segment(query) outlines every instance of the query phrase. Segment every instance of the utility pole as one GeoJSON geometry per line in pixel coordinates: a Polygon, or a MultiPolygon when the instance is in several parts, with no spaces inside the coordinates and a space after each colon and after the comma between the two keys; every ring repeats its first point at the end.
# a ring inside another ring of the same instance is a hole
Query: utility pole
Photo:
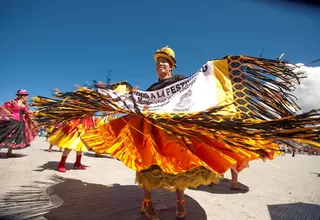
{"type": "Polygon", "coordinates": [[[111,81],[110,77],[111,73],[112,70],[108,70],[107,77],[107,83],[105,84],[110,85],[111,81]]]}
{"type": "Polygon", "coordinates": [[[264,50],[264,48],[263,48],[260,55],[260,59],[262,57],[264,50]]]}
{"type": "MultiPolygon", "coordinates": [[[[106,86],[110,85],[111,81],[110,77],[111,73],[112,70],[108,70],[107,77],[106,85],[108,85],[106,86]]],[[[106,117],[107,116],[107,112],[106,111],[102,111],[102,117],[106,117]]]]}

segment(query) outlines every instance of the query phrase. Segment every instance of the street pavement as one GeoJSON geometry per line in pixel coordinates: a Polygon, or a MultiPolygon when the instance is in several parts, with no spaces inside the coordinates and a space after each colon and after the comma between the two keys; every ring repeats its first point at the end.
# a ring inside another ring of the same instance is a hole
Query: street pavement
{"type": "MultiPolygon", "coordinates": [[[[32,219],[69,220],[142,220],[146,219],[139,213],[144,192],[135,183],[135,172],[127,168],[121,162],[106,156],[96,158],[93,152],[84,153],[82,160],[83,164],[87,166],[86,170],[72,170],[75,159],[75,152],[71,152],[66,162],[67,173],[57,173],[56,168],[61,156],[56,146],[54,152],[47,152],[48,144],[43,137],[38,137],[29,148],[15,151],[17,157],[8,159],[0,158],[0,219],[32,219]]],[[[285,156],[279,156],[274,160],[265,162],[258,160],[250,163],[250,167],[239,174],[239,181],[250,188],[248,192],[235,191],[230,189],[230,170],[225,175],[225,179],[215,186],[202,186],[197,189],[186,189],[186,198],[188,214],[185,220],[249,220],[253,219],[270,220],[294,219],[305,220],[320,220],[320,156],[297,155],[293,158],[289,153],[285,156]]],[[[175,193],[171,193],[164,190],[157,190],[153,192],[154,207],[158,210],[163,220],[170,220],[175,219],[175,210],[176,200],[175,193]]],[[[4,156],[6,149],[0,150],[0,156],[4,156]]]]}

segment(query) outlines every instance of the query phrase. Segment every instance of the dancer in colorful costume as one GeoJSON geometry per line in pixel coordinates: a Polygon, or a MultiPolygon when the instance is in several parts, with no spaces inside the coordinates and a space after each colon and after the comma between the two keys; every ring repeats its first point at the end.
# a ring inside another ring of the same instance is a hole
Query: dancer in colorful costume
{"type": "Polygon", "coordinates": [[[60,172],[66,172],[65,163],[69,154],[73,149],[76,153],[76,160],[74,164],[74,169],[86,170],[86,169],[81,163],[82,153],[88,151],[87,147],[83,144],[80,138],[87,131],[92,128],[94,128],[95,124],[94,118],[90,117],[82,119],[75,119],[65,124],[60,126],[49,138],[50,145],[55,145],[59,147],[64,149],[57,169],[60,172]]]}
{"type": "Polygon", "coordinates": [[[42,97],[34,98],[34,106],[38,107],[37,117],[42,120],[63,121],[100,111],[127,114],[104,125],[90,130],[81,137],[86,146],[99,153],[107,153],[122,161],[126,166],[136,171],[136,180],[139,185],[144,188],[145,197],[142,204],[141,211],[148,219],[160,219],[159,215],[153,208],[151,201],[151,192],[155,187],[177,192],[177,203],[176,218],[182,218],[186,216],[186,207],[184,199],[184,190],[188,187],[196,187],[200,185],[207,185],[213,182],[218,183],[220,175],[231,168],[239,172],[248,166],[248,162],[259,158],[272,159],[278,154],[279,150],[273,139],[284,140],[292,139],[304,143],[312,143],[320,147],[318,133],[320,126],[309,126],[320,122],[319,114],[315,112],[310,112],[300,115],[295,115],[291,108],[298,108],[285,91],[291,91],[293,83],[299,81],[300,75],[294,72],[294,68],[279,60],[271,60],[242,56],[229,56],[219,60],[208,61],[196,74],[186,78],[180,75],[173,75],[172,70],[176,66],[175,55],[172,49],[165,47],[155,53],[156,69],[159,81],[149,87],[148,91],[142,91],[132,90],[128,92],[118,93],[110,89],[101,89],[96,92],[88,89],[80,89],[72,93],[58,93],[55,100],[42,97]],[[49,114],[55,114],[54,118],[49,114]],[[76,100],[77,106],[73,105],[76,100]]]}
{"type": "Polygon", "coordinates": [[[0,108],[0,148],[8,148],[6,156],[11,157],[15,155],[11,153],[13,149],[21,149],[29,146],[36,136],[38,132],[37,123],[32,120],[33,116],[32,111],[30,111],[27,103],[29,94],[26,89],[22,89],[17,91],[16,97],[13,101],[5,102],[0,108]]]}
{"type": "MultiPolygon", "coordinates": [[[[153,125],[142,117],[133,117],[129,116],[121,121],[114,121],[104,127],[101,127],[100,132],[108,132],[105,136],[99,137],[94,130],[90,131],[82,138],[87,145],[95,150],[100,152],[106,150],[110,152],[115,145],[115,138],[118,147],[111,153],[131,168],[138,170],[136,174],[136,181],[140,186],[144,188],[144,199],[141,210],[148,219],[155,219],[160,218],[159,214],[154,210],[151,201],[151,193],[152,189],[157,188],[167,189],[171,191],[175,190],[177,194],[177,203],[176,218],[184,218],[186,215],[186,209],[184,197],[184,190],[189,187],[197,187],[200,185],[207,185],[211,183],[218,183],[221,174],[210,168],[199,156],[213,157],[218,155],[208,152],[197,155],[193,153],[185,142],[176,138],[174,134],[169,134],[153,125]],[[135,167],[129,165],[134,161],[140,161],[144,162],[135,167]],[[105,140],[105,146],[100,145],[98,139],[105,140]],[[144,133],[142,134],[134,130],[137,128],[144,133]],[[123,154],[126,150],[131,155],[123,154]]],[[[173,70],[176,66],[175,55],[172,49],[165,47],[156,53],[154,58],[156,62],[156,70],[159,81],[150,86],[146,91],[153,91],[163,89],[187,77],[180,75],[173,75],[173,70]]],[[[230,166],[237,164],[239,170],[243,169],[247,164],[250,158],[255,159],[254,154],[239,150],[239,155],[234,155],[234,158],[239,158],[237,162],[227,158],[226,165],[230,166]]],[[[187,92],[185,97],[181,99],[183,103],[179,104],[187,104],[187,92]]]]}

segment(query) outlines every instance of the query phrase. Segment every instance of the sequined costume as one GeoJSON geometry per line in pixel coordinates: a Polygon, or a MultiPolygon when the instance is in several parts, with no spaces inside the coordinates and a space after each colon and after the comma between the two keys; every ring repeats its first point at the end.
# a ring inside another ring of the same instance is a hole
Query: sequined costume
{"type": "MultiPolygon", "coordinates": [[[[80,88],[75,91],[66,93],[59,92],[55,94],[55,100],[43,97],[35,97],[33,105],[38,108],[37,117],[47,123],[54,121],[64,121],[101,111],[126,114],[106,124],[87,131],[81,138],[87,147],[101,154],[106,153],[111,155],[122,161],[129,168],[137,171],[136,181],[147,189],[164,188],[171,191],[217,182],[222,174],[231,168],[240,171],[248,166],[248,162],[259,158],[266,159],[274,159],[280,151],[274,141],[276,139],[282,141],[291,139],[303,143],[309,143],[320,147],[318,134],[319,128],[320,116],[315,110],[297,116],[293,110],[299,108],[290,98],[288,94],[302,76],[297,72],[295,67],[280,60],[272,60],[243,56],[229,56],[222,59],[209,61],[196,73],[189,77],[176,76],[157,82],[146,91],[131,90],[120,93],[109,88],[101,89],[97,91],[86,88],[80,88]],[[49,116],[55,113],[55,119],[49,116]]],[[[128,83],[127,88],[133,88],[128,83]]]]}

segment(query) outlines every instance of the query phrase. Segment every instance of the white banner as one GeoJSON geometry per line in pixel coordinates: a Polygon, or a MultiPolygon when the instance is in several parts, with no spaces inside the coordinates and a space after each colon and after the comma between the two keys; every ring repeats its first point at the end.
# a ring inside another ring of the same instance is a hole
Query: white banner
{"type": "Polygon", "coordinates": [[[216,84],[214,70],[212,62],[207,62],[200,70],[191,76],[158,90],[152,91],[144,91],[138,90],[134,91],[132,95],[128,93],[118,93],[112,90],[98,89],[99,93],[103,94],[107,94],[115,98],[119,98],[123,103],[117,101],[118,107],[128,110],[134,111],[134,103],[132,97],[135,101],[136,105],[141,112],[149,111],[147,112],[156,112],[158,113],[163,112],[167,113],[180,112],[196,112],[205,110],[218,104],[216,93],[216,84]]]}

